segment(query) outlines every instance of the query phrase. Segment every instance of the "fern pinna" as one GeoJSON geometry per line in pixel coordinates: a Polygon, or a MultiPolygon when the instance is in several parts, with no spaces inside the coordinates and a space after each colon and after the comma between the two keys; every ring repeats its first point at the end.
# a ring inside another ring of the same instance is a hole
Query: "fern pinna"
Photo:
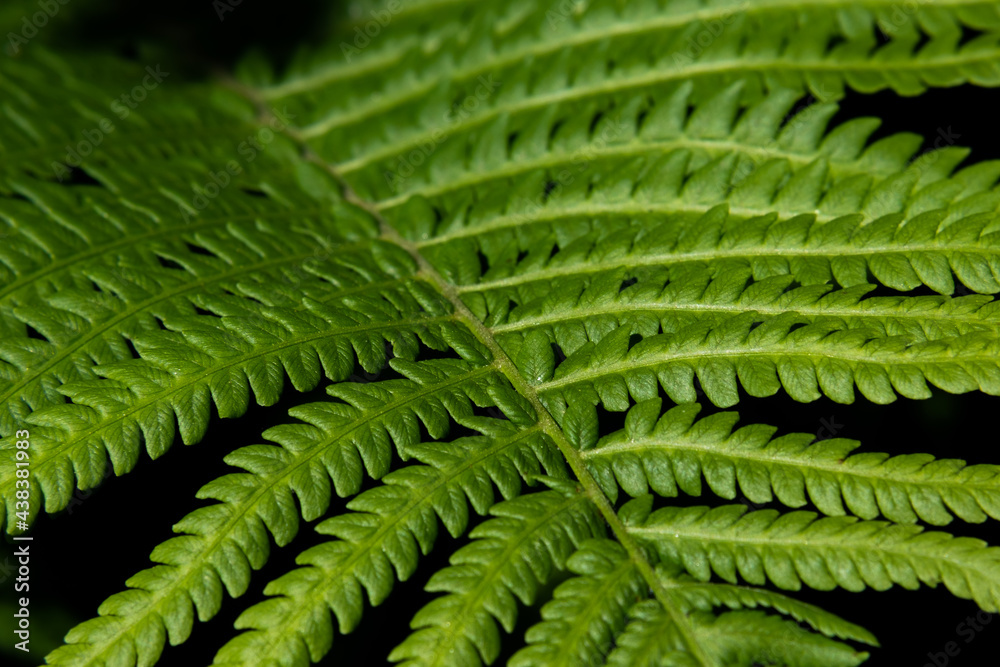
{"type": "Polygon", "coordinates": [[[1000,313],[990,295],[1000,292],[1000,162],[960,167],[968,151],[950,146],[918,154],[923,138],[905,133],[869,141],[879,122],[868,117],[829,125],[846,90],[917,95],[930,86],[1000,85],[1000,6],[996,1],[660,0],[544,3],[533,0],[363,0],[279,74],[261,56],[249,56],[233,75],[200,80],[115,56],[64,52],[40,39],[0,62],[0,220],[0,376],[3,521],[9,535],[22,535],[39,513],[66,509],[74,493],[164,454],[175,440],[196,445],[213,417],[236,418],[289,392],[325,387],[329,399],[292,408],[289,420],[225,456],[239,471],[208,482],[197,495],[208,503],[181,519],[151,561],[45,659],[55,665],[151,666],[246,589],[254,572],[308,520],[327,540],[299,554],[296,567],[266,586],[267,601],[247,607],[215,655],[215,665],[297,665],[320,661],[431,552],[439,531],[466,538],[426,586],[429,601],[412,619],[410,636],[378,658],[411,665],[492,665],[512,641],[514,665],[856,665],[878,644],[869,631],[782,591],[938,586],[991,612],[1000,611],[1000,549],[935,527],[1000,518],[1000,468],[925,455],[890,456],[859,449],[859,443],[738,424],[734,411],[699,416],[700,405],[730,408],[743,396],[885,403],[930,397],[931,391],[1000,393],[1000,313]],[[29,483],[13,463],[22,430],[31,434],[29,483]],[[512,634],[525,606],[541,612],[523,638],[512,634]],[[344,512],[327,517],[334,496],[349,499],[344,512]]]}

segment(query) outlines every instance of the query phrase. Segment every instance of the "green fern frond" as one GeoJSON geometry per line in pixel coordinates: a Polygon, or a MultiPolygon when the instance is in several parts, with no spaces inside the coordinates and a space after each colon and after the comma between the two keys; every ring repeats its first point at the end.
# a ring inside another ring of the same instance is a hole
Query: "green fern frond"
{"type": "Polygon", "coordinates": [[[302,566],[267,585],[265,593],[273,597],[245,611],[237,621],[237,628],[251,630],[237,636],[216,654],[215,665],[248,664],[268,655],[274,665],[305,665],[318,660],[329,650],[334,638],[329,612],[335,616],[341,633],[349,632],[361,619],[364,593],[375,607],[390,594],[395,578],[404,581],[413,573],[420,555],[429,552],[437,533],[438,519],[454,537],[464,533],[468,520],[468,503],[480,514],[485,514],[493,504],[494,482],[507,499],[518,495],[521,478],[547,473],[559,473],[561,463],[552,456],[551,444],[537,427],[518,428],[478,417],[474,424],[489,436],[461,438],[445,445],[423,445],[411,447],[411,455],[429,465],[411,465],[384,476],[383,485],[365,492],[348,503],[349,513],[326,520],[317,526],[317,532],[339,538],[303,552],[296,561],[302,566]]]}
{"type": "MultiPolygon", "coordinates": [[[[658,601],[647,599],[633,565],[619,545],[607,540],[590,540],[569,559],[568,566],[578,576],[561,585],[554,593],[553,600],[542,609],[543,621],[529,630],[527,636],[530,645],[512,658],[510,665],[555,664],[659,665],[664,664],[689,665],[704,664],[685,650],[674,622],[658,601]]],[[[868,657],[844,644],[806,630],[790,622],[758,612],[736,611],[714,616],[711,607],[696,611],[694,607],[684,606],[685,614],[692,619],[691,629],[712,664],[750,664],[766,655],[780,664],[858,664],[868,657]],[[754,634],[756,639],[749,641],[737,631],[722,639],[719,631],[731,623],[754,634]],[[735,657],[740,648],[753,654],[753,658],[735,657]],[[775,659],[775,652],[784,654],[775,659]]],[[[793,609],[804,617],[863,641],[871,638],[863,630],[814,608],[806,606],[793,609]]],[[[708,596],[719,595],[738,610],[751,598],[745,597],[736,603],[737,597],[728,590],[720,593],[708,592],[708,596]]],[[[766,591],[749,605],[776,603],[779,608],[785,606],[776,597],[764,602],[766,591]]],[[[675,587],[671,592],[683,600],[687,591],[675,587]]]]}
{"type": "MultiPolygon", "coordinates": [[[[554,591],[552,600],[542,607],[542,621],[528,630],[525,637],[529,645],[513,656],[508,664],[512,667],[524,667],[535,664],[566,665],[601,664],[601,658],[609,651],[614,637],[624,630],[629,609],[638,602],[648,597],[648,588],[635,564],[622,551],[618,545],[605,541],[587,543],[567,561],[567,567],[577,576],[563,583],[554,591]]],[[[664,632],[664,639],[671,642],[677,651],[683,651],[683,642],[669,626],[664,632]]]]}
{"type": "Polygon", "coordinates": [[[451,566],[436,572],[426,586],[427,591],[450,593],[433,601],[417,612],[410,625],[416,631],[390,653],[389,659],[407,665],[463,664],[470,665],[492,664],[497,658],[501,644],[497,621],[508,634],[513,631],[517,615],[517,602],[531,606],[535,601],[539,587],[548,583],[583,539],[603,536],[604,528],[599,516],[584,495],[570,491],[569,495],[554,491],[534,493],[495,505],[489,513],[496,518],[479,525],[469,533],[472,543],[455,552],[451,559],[451,566]]]}
{"type": "Polygon", "coordinates": [[[942,296],[894,297],[868,296],[877,286],[865,284],[838,290],[827,284],[797,285],[795,276],[787,275],[751,280],[737,272],[727,271],[714,278],[706,272],[694,272],[672,281],[663,273],[651,272],[640,281],[624,271],[599,275],[588,285],[566,282],[555,291],[510,310],[504,322],[492,328],[505,347],[519,348],[525,333],[541,329],[568,356],[588,342],[598,343],[609,333],[623,327],[644,338],[662,332],[671,334],[702,321],[719,325],[733,315],[753,310],[761,319],[795,312],[804,324],[827,322],[849,329],[866,329],[880,336],[902,336],[916,342],[943,339],[980,331],[994,336],[1000,333],[1000,314],[994,301],[984,294],[951,298],[942,296]]]}
{"type": "MultiPolygon", "coordinates": [[[[417,364],[395,359],[392,366],[408,378],[361,385],[332,385],[328,391],[343,404],[318,403],[297,407],[289,413],[303,423],[274,427],[263,434],[278,445],[256,445],[237,449],[224,461],[247,472],[229,474],[202,487],[197,496],[220,502],[193,512],[174,526],[175,532],[184,533],[156,547],[150,558],[159,564],[127,580],[130,590],[109,598],[100,609],[101,616],[74,629],[67,636],[67,644],[49,657],[56,665],[126,655],[131,662],[154,663],[168,637],[172,645],[185,641],[191,632],[192,604],[202,622],[214,617],[221,605],[223,587],[232,598],[245,593],[252,571],[264,566],[270,550],[268,532],[279,547],[290,543],[298,531],[300,513],[307,522],[322,516],[329,506],[332,490],[343,498],[358,493],[365,472],[376,480],[389,472],[393,443],[400,454],[419,444],[419,421],[435,437],[445,437],[452,421],[475,424],[489,432],[504,432],[498,425],[486,430],[487,423],[473,417],[473,403],[492,405],[488,389],[500,381],[492,366],[478,368],[448,359],[417,364]]],[[[516,494],[518,475],[491,470],[505,494],[516,494]]],[[[558,472],[559,461],[535,449],[537,457],[558,472]]]]}
{"type": "Polygon", "coordinates": [[[0,322],[8,349],[20,352],[17,356],[5,356],[4,375],[10,382],[0,397],[5,430],[29,410],[64,401],[53,389],[60,383],[95,377],[87,368],[95,363],[111,363],[132,357],[124,341],[141,332],[156,330],[164,319],[194,314],[198,299],[237,290],[240,280],[283,280],[284,272],[317,255],[317,240],[330,249],[372,236],[372,223],[328,194],[310,195],[294,182],[273,189],[275,196],[258,209],[258,198],[232,188],[213,201],[212,217],[180,208],[180,182],[164,179],[161,190],[130,202],[103,189],[83,186],[83,197],[54,184],[28,180],[14,185],[18,194],[30,201],[12,200],[3,208],[8,242],[0,262],[5,287],[0,295],[0,322]],[[295,216],[299,232],[290,236],[279,222],[295,216]],[[25,340],[26,325],[35,328],[46,340],[25,340]],[[339,214],[337,225],[330,225],[331,214],[339,214]],[[256,218],[262,221],[251,225],[239,222],[256,218]]]}
{"type": "MultiPolygon", "coordinates": [[[[747,667],[762,664],[789,664],[822,667],[837,665],[858,665],[868,658],[868,654],[803,629],[791,622],[759,612],[740,611],[723,613],[717,617],[702,615],[696,617],[695,625],[706,646],[711,647],[711,657],[719,664],[747,667]]],[[[696,665],[689,657],[672,649],[666,639],[671,622],[656,603],[648,601],[637,605],[630,612],[630,622],[622,634],[619,645],[608,655],[606,664],[610,666],[641,665],[696,665]]]]}
{"type": "MultiPolygon", "coordinates": [[[[110,55],[76,53],[48,37],[0,63],[0,449],[17,466],[0,466],[1,525],[12,535],[69,506],[75,493],[162,456],[176,442],[198,444],[216,419],[233,420],[325,383],[327,399],[290,408],[291,422],[263,430],[264,445],[242,438],[223,461],[238,469],[200,487],[205,505],[184,516],[142,569],[46,659],[68,667],[150,667],[244,592],[275,547],[292,545],[304,520],[330,539],[306,550],[238,617],[236,637],[217,637],[215,664],[301,666],[320,661],[403,581],[413,577],[442,525],[460,544],[423,588],[429,595],[388,658],[409,665],[513,665],[858,665],[878,643],[872,633],[830,612],[773,590],[944,587],[989,612],[1000,610],[1000,551],[977,539],[924,530],[924,526],[1000,519],[1000,467],[931,456],[863,452],[857,442],[736,424],[735,412],[695,419],[702,403],[735,406],[742,396],[880,403],[975,391],[1000,396],[1000,223],[1000,160],[964,164],[970,151],[903,132],[876,138],[877,118],[838,119],[847,90],[915,95],[942,85],[1000,86],[1000,8],[994,0],[950,0],[900,13],[897,0],[596,0],[552,6],[532,0],[423,0],[391,5],[359,0],[278,73],[264,55],[249,56],[229,75],[199,81],[110,55]],[[518,645],[513,635],[522,606],[542,616],[518,645]],[[119,109],[113,101],[145,79],[143,104],[119,109]],[[721,502],[739,497],[782,508],[755,510],[721,502]],[[110,124],[91,151],[71,152],[110,124]],[[681,492],[705,506],[686,507],[681,492]]],[[[21,2],[0,10],[0,26],[17,18],[21,2]]]]}
{"type": "Polygon", "coordinates": [[[877,639],[867,630],[814,606],[776,592],[764,589],[714,582],[705,583],[667,567],[662,567],[659,571],[661,585],[666,586],[671,596],[685,613],[696,611],[708,612],[724,607],[733,610],[766,608],[776,611],[829,637],[850,640],[878,647],[877,639]]]}
{"type": "MultiPolygon", "coordinates": [[[[595,189],[595,203],[641,205],[674,203],[671,214],[694,214],[729,199],[744,216],[778,211],[790,216],[804,211],[796,207],[817,188],[828,196],[811,200],[823,220],[857,212],[860,202],[872,216],[900,212],[913,215],[927,210],[932,204],[956,206],[997,180],[996,163],[987,163],[953,173],[968,151],[950,146],[917,155],[923,138],[905,132],[868,144],[868,138],[881,124],[877,119],[853,119],[827,132],[827,125],[838,108],[836,104],[813,102],[781,89],[749,106],[740,101],[741,84],[732,85],[690,109],[692,85],[684,84],[663,97],[637,95],[622,103],[612,102],[584,113],[542,114],[527,134],[496,121],[469,149],[471,157],[457,160],[446,143],[447,164],[433,164],[408,176],[398,163],[382,175],[391,191],[379,196],[376,208],[396,225],[406,230],[412,223],[396,212],[417,197],[441,213],[440,233],[424,242],[428,247],[471,235],[472,231],[510,227],[519,213],[526,223],[554,222],[560,210],[581,204],[587,185],[595,189]],[[546,215],[536,222],[516,207],[544,203],[546,215]],[[498,199],[491,189],[499,183],[514,185],[513,197],[498,199]],[[616,169],[628,171],[607,182],[593,182],[589,173],[610,173],[616,169]],[[812,186],[785,189],[785,181],[794,177],[812,186]],[[540,196],[549,181],[559,184],[547,197],[540,196]],[[509,210],[509,216],[494,220],[497,208],[509,210]],[[634,183],[631,198],[624,185],[631,179],[634,183]],[[429,175],[441,171],[444,182],[429,175]]],[[[995,210],[996,199],[987,197],[973,210],[995,210]]],[[[427,159],[443,161],[435,150],[427,159]]]]}
{"type": "MultiPolygon", "coordinates": [[[[183,75],[171,66],[150,62],[141,67],[110,54],[86,55],[48,51],[36,42],[55,33],[43,29],[30,43],[30,57],[5,58],[0,71],[0,85],[5,90],[0,146],[6,158],[0,168],[0,195],[17,193],[27,174],[45,179],[67,180],[71,169],[83,161],[87,170],[99,171],[115,180],[103,183],[117,194],[135,195],[156,190],[142,175],[151,171],[164,176],[186,161],[188,169],[212,163],[217,171],[234,158],[234,147],[259,130],[253,104],[236,94],[217,87],[174,84],[183,75]],[[138,85],[143,87],[144,103],[120,101],[138,85]],[[112,183],[131,183],[139,187],[114,187],[112,183]]],[[[266,161],[278,153],[294,151],[290,143],[278,137],[260,156],[266,161]]],[[[19,22],[40,10],[38,2],[24,2],[16,10],[19,22]]],[[[78,10],[60,2],[58,18],[78,10]]],[[[68,218],[61,223],[72,228],[85,221],[68,218]]],[[[208,174],[204,171],[196,175],[198,183],[205,184],[208,174]]],[[[18,25],[10,31],[20,34],[24,25],[18,25]]]]}
{"type": "Polygon", "coordinates": [[[887,46],[877,47],[874,32],[894,6],[885,0],[832,6],[828,3],[797,3],[794,12],[781,2],[663,3],[651,0],[624,6],[606,1],[552,8],[528,1],[449,8],[429,23],[416,21],[400,31],[400,42],[383,41],[365,49],[354,68],[328,68],[332,53],[288,71],[286,82],[263,92],[270,103],[286,103],[302,117],[303,135],[320,156],[336,164],[363,196],[372,197],[387,165],[444,132],[450,144],[459,136],[476,133],[496,119],[510,118],[508,133],[526,135],[540,114],[560,109],[581,111],[596,100],[616,99],[690,80],[703,95],[735,80],[748,82],[747,99],[759,98],[765,89],[811,90],[821,100],[842,97],[845,84],[870,93],[888,87],[904,94],[919,94],[929,85],[954,85],[968,80],[990,86],[998,83],[996,35],[1000,20],[993,2],[965,2],[906,22],[887,46]],[[448,111],[448,102],[473,94],[483,75],[504,83],[502,90],[442,130],[433,124],[448,111]],[[961,28],[975,26],[990,32],[962,46],[961,28]],[[378,116],[379,126],[395,128],[389,135],[373,131],[363,121],[378,116]],[[689,43],[705,31],[711,43],[693,50],[689,43]],[[528,60],[545,76],[530,76],[521,65],[528,60]],[[929,43],[914,51],[921,33],[933,36],[929,43]],[[405,61],[421,76],[415,77],[397,66],[405,61]],[[709,33],[709,25],[723,24],[720,34],[709,33]]]}
{"type": "Polygon", "coordinates": [[[693,576],[706,582],[713,574],[734,584],[738,577],[758,586],[769,582],[785,590],[799,590],[803,584],[822,591],[839,587],[856,592],[868,588],[884,590],[896,584],[908,589],[942,583],[956,596],[975,600],[984,610],[997,610],[1000,599],[1000,550],[977,539],[953,536],[940,532],[924,532],[922,527],[893,524],[882,521],[864,521],[849,517],[817,517],[816,513],[801,511],[782,514],[774,510],[747,511],[745,506],[696,507],[690,508],[667,507],[650,512],[651,495],[629,502],[620,512],[629,532],[655,548],[664,561],[682,566],[693,576]]]}
{"type": "MultiPolygon", "coordinates": [[[[845,216],[822,224],[810,213],[780,221],[776,214],[747,219],[732,215],[721,205],[687,223],[651,221],[635,229],[627,228],[592,232],[558,248],[550,235],[545,249],[547,254],[557,251],[549,261],[509,261],[518,252],[515,246],[502,248],[507,258],[485,250],[493,268],[486,275],[468,274],[469,266],[441,257],[448,275],[463,285],[461,292],[484,318],[489,303],[508,299],[520,304],[543,295],[566,281],[600,276],[603,272],[621,272],[626,268],[638,276],[665,266],[673,273],[692,268],[707,268],[714,276],[733,271],[759,280],[776,275],[794,275],[802,284],[822,284],[834,280],[844,288],[866,284],[869,271],[882,283],[897,290],[911,290],[924,284],[943,294],[954,293],[954,276],[973,291],[990,294],[1000,290],[993,269],[997,261],[997,216],[982,213],[945,225],[945,211],[929,212],[908,220],[894,213],[864,225],[861,216],[845,216]]],[[[601,218],[583,208],[576,213],[585,217],[601,218]]]]}
{"type": "Polygon", "coordinates": [[[617,500],[619,487],[632,498],[653,491],[660,496],[675,497],[681,492],[701,497],[703,477],[712,493],[731,500],[739,493],[755,504],[777,500],[787,507],[802,507],[810,502],[827,516],[842,516],[847,511],[865,520],[882,516],[897,523],[912,524],[921,521],[934,525],[947,525],[956,516],[967,522],[983,522],[989,517],[1000,520],[1000,467],[987,465],[966,466],[962,460],[936,460],[930,455],[890,456],[875,452],[852,453],[861,443],[843,439],[816,440],[815,434],[790,434],[774,438],[775,428],[756,424],[733,430],[739,416],[734,413],[719,413],[695,422],[700,406],[696,404],[675,407],[661,417],[661,399],[650,399],[631,408],[624,429],[604,437],[595,447],[581,453],[591,473],[611,500],[617,500]]]}
{"type": "MultiPolygon", "coordinates": [[[[659,606],[654,601],[646,601],[634,605],[629,611],[629,621],[617,639],[615,647],[608,653],[605,664],[609,667],[652,667],[656,665],[674,665],[678,667],[693,667],[699,663],[688,654],[676,648],[676,640],[672,636],[672,625],[659,606]]],[[[593,664],[601,664],[598,660],[593,664]]]]}
{"type": "Polygon", "coordinates": [[[849,330],[819,323],[797,327],[791,316],[762,322],[751,312],[728,319],[715,328],[706,322],[693,325],[678,332],[647,337],[629,349],[629,330],[620,328],[596,345],[588,342],[559,366],[552,378],[536,385],[555,416],[560,419],[568,403],[600,403],[610,410],[627,410],[630,398],[640,402],[657,396],[658,385],[678,404],[695,401],[694,380],[696,376],[709,401],[723,408],[737,404],[739,386],[752,396],[769,397],[783,388],[792,398],[806,403],[825,395],[840,403],[854,402],[854,385],[869,400],[882,404],[894,401],[897,393],[908,398],[930,398],[928,383],[952,393],[980,390],[993,395],[1000,394],[999,340],[989,335],[976,334],[912,344],[902,337],[879,338],[864,330],[849,330]]]}
{"type": "MultiPolygon", "coordinates": [[[[34,472],[49,511],[59,511],[69,502],[74,474],[81,489],[95,486],[104,476],[104,449],[118,474],[129,472],[137,462],[142,441],[152,459],[161,456],[171,444],[176,430],[187,445],[201,440],[213,405],[222,417],[238,417],[246,411],[252,391],[260,405],[274,404],[281,394],[285,373],[299,392],[315,388],[323,375],[334,380],[346,380],[354,369],[355,354],[366,371],[378,372],[386,361],[386,342],[392,343],[397,357],[412,357],[420,342],[436,348],[446,347],[441,331],[448,326],[447,306],[417,283],[384,273],[397,267],[384,260],[381,273],[358,264],[340,267],[354,280],[324,284],[323,302],[301,294],[299,308],[271,308],[266,315],[243,298],[204,294],[186,306],[192,313],[159,312],[165,331],[150,323],[152,331],[129,334],[143,361],[110,358],[90,371],[107,379],[70,381],[59,387],[60,403],[33,411],[27,421],[46,428],[36,430],[34,472]],[[221,317],[193,316],[195,308],[220,313],[221,317]],[[358,285],[362,278],[384,278],[370,287],[358,285]],[[384,282],[399,285],[379,289],[384,282]],[[63,405],[63,395],[73,401],[63,405]]],[[[273,303],[279,299],[265,284],[240,283],[249,297],[273,303]]],[[[13,470],[0,474],[0,488],[13,488],[13,470]]],[[[320,281],[316,279],[312,292],[318,296],[320,281]]],[[[143,315],[156,322],[155,314],[143,315]]]]}

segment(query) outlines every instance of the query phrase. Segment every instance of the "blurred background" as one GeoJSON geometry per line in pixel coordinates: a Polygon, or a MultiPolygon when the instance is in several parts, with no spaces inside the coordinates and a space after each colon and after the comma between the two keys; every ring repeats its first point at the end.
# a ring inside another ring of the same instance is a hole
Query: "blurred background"
{"type": "MultiPolygon", "coordinates": [[[[288,408],[325,398],[322,388],[310,394],[287,392],[284,401],[239,420],[220,421],[215,415],[204,442],[191,449],[178,443],[155,464],[144,457],[133,473],[78,496],[64,513],[41,517],[33,529],[31,573],[32,653],[28,662],[12,646],[11,619],[15,568],[10,540],[0,554],[0,665],[37,664],[73,625],[93,616],[107,595],[123,589],[125,579],[149,565],[149,551],[171,536],[169,526],[203,503],[194,498],[198,487],[230,470],[221,457],[239,447],[260,442],[263,429],[288,421],[288,408]]],[[[40,39],[51,49],[113,50],[125,58],[162,63],[163,69],[198,79],[231,69],[251,52],[279,66],[287,62],[301,45],[324,40],[351,16],[346,4],[319,0],[284,0],[281,4],[249,0],[183,0],[139,3],[122,0],[69,0],[53,17],[40,39]]],[[[766,399],[743,398],[737,410],[761,423],[781,424],[783,431],[862,440],[864,450],[893,453],[929,452],[974,463],[1000,463],[996,420],[1000,398],[981,395],[953,396],[936,390],[934,398],[920,402],[901,400],[888,406],[836,404],[826,399],[803,405],[782,396],[766,399]]],[[[958,627],[978,611],[972,603],[954,598],[942,588],[912,592],[897,588],[884,593],[804,592],[797,595],[872,630],[886,648],[866,664],[921,667],[925,665],[971,667],[999,664],[1000,618],[971,633],[958,627]],[[950,641],[960,650],[954,657],[943,655],[950,641]]],[[[967,87],[931,90],[917,100],[902,99],[890,92],[873,95],[849,94],[834,122],[871,114],[885,121],[875,138],[906,130],[926,136],[925,149],[950,143],[976,148],[969,162],[1000,158],[996,116],[1000,92],[967,87]]],[[[431,573],[446,563],[448,554],[463,543],[441,531],[435,550],[410,581],[398,585],[386,604],[367,612],[359,629],[349,636],[336,636],[334,649],[321,664],[378,664],[408,633],[408,620],[430,597],[421,591],[431,573]]],[[[257,574],[247,594],[237,601],[226,598],[221,612],[211,622],[195,624],[191,639],[181,647],[167,649],[161,665],[209,664],[214,653],[233,632],[232,625],[241,610],[262,599],[264,584],[294,566],[295,555],[320,541],[305,523],[296,540],[285,549],[275,549],[266,568],[257,574]]],[[[4,0],[0,9],[0,35],[19,29],[24,15],[38,11],[37,2],[4,0]]],[[[1000,526],[995,522],[972,527],[958,521],[948,530],[1000,544],[1000,526]]],[[[538,620],[537,610],[521,610],[518,634],[538,620]]],[[[622,415],[605,415],[609,427],[620,421],[622,415]]]]}

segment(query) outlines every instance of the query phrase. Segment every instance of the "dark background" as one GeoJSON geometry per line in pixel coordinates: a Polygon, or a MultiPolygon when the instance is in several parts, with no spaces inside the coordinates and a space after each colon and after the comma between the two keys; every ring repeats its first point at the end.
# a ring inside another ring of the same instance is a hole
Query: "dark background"
{"type": "MultiPolygon", "coordinates": [[[[261,442],[260,431],[287,420],[288,407],[324,398],[321,388],[305,396],[289,391],[280,405],[253,410],[247,418],[222,422],[216,417],[204,441],[192,449],[178,444],[154,464],[145,457],[132,473],[108,483],[57,516],[42,516],[32,530],[33,665],[41,661],[47,634],[54,643],[75,623],[91,617],[107,595],[122,589],[126,578],[149,565],[149,551],[172,535],[168,527],[203,503],[193,498],[199,486],[231,470],[220,459],[239,446],[261,442]]],[[[128,58],[149,47],[173,59],[174,66],[195,74],[231,66],[249,48],[258,48],[278,63],[287,59],[294,45],[316,38],[326,15],[341,10],[319,1],[285,0],[277,13],[271,3],[244,1],[220,21],[210,0],[182,0],[174,3],[96,2],[73,29],[59,33],[57,45],[117,50],[128,58]]],[[[901,400],[887,407],[862,402],[844,407],[825,398],[810,404],[798,404],[783,396],[766,399],[744,398],[737,408],[756,422],[780,424],[783,432],[808,432],[849,438],[861,440],[867,450],[895,453],[926,452],[979,464],[998,460],[996,422],[1000,398],[976,394],[958,397],[937,391],[932,399],[920,402],[901,400]]],[[[947,644],[955,641],[961,652],[947,663],[962,667],[996,664],[1000,649],[1000,622],[991,622],[968,644],[955,628],[978,609],[941,588],[914,592],[895,588],[885,593],[805,592],[796,594],[873,631],[885,647],[866,664],[921,667],[931,662],[928,654],[938,654],[939,667],[947,644]]],[[[878,137],[905,129],[934,140],[940,129],[958,136],[958,145],[975,146],[974,160],[1000,158],[1000,142],[996,128],[997,91],[965,87],[930,91],[916,100],[899,98],[893,93],[848,96],[836,121],[864,115],[876,115],[885,120],[878,137]]],[[[396,585],[393,596],[378,609],[367,609],[361,627],[350,636],[335,636],[335,648],[322,664],[382,663],[389,650],[407,636],[409,619],[430,597],[421,591],[427,579],[464,540],[453,540],[441,529],[435,550],[410,581],[396,585]]],[[[297,539],[286,548],[274,551],[266,568],[255,576],[249,592],[236,602],[226,597],[221,613],[208,623],[196,623],[190,640],[181,647],[168,648],[161,665],[209,664],[214,653],[233,632],[232,623],[241,610],[262,599],[263,585],[294,566],[294,555],[321,540],[304,523],[297,539]]],[[[976,526],[957,521],[947,530],[1000,544],[1000,529],[995,521],[976,526]]],[[[522,611],[518,634],[538,620],[537,609],[522,611]]],[[[7,579],[7,562],[0,560],[0,579],[7,579]]]]}

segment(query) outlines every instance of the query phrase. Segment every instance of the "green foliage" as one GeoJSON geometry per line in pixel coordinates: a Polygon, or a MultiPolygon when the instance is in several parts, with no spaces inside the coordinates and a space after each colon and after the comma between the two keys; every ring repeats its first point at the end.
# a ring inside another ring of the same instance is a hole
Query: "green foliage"
{"type": "Polygon", "coordinates": [[[795,508],[811,503],[827,516],[853,515],[867,520],[881,516],[905,525],[922,521],[934,525],[947,525],[955,515],[966,521],[979,522],[1000,517],[1000,467],[987,465],[966,466],[959,460],[936,460],[928,454],[891,457],[877,452],[850,453],[859,447],[859,442],[836,438],[815,442],[814,434],[790,434],[772,439],[775,428],[756,424],[732,431],[738,415],[722,412],[694,423],[701,406],[692,404],[675,407],[658,419],[661,408],[660,398],[638,403],[628,414],[624,429],[604,437],[597,446],[581,453],[590,472],[611,500],[618,500],[619,488],[634,498],[646,494],[650,488],[660,496],[702,495],[702,480],[720,498],[735,499],[738,492],[754,503],[768,503],[776,498],[784,505],[795,508]]]}
{"type": "Polygon", "coordinates": [[[740,579],[759,585],[770,582],[782,589],[799,590],[803,584],[822,591],[840,587],[857,592],[869,587],[882,591],[896,584],[913,590],[922,583],[933,587],[942,582],[954,595],[975,599],[982,609],[997,610],[1000,591],[1000,549],[971,538],[957,538],[938,532],[924,533],[922,527],[897,525],[879,521],[863,521],[853,517],[817,517],[816,513],[800,511],[782,514],[773,509],[747,513],[746,506],[666,508],[648,514],[649,496],[644,500],[635,500],[621,509],[622,519],[631,533],[655,547],[666,562],[679,562],[694,576],[707,580],[713,573],[730,582],[740,579]]]}
{"type": "MultiPolygon", "coordinates": [[[[510,665],[857,665],[879,644],[868,630],[778,591],[943,586],[987,611],[1000,611],[1000,551],[978,540],[923,528],[1000,519],[1000,467],[920,454],[893,456],[758,424],[736,428],[736,413],[698,411],[782,393],[799,402],[926,399],[933,391],[1000,393],[1000,203],[1000,161],[961,166],[969,151],[952,146],[921,153],[922,137],[902,133],[870,141],[880,121],[864,117],[829,126],[848,90],[916,95],[933,86],[1000,85],[1000,7],[986,0],[920,4],[900,19],[897,2],[673,0],[567,2],[412,0],[402,3],[367,46],[352,47],[353,24],[327,25],[323,45],[304,48],[280,74],[258,55],[247,57],[232,75],[196,82],[170,72],[152,86],[150,70],[117,56],[63,51],[42,35],[0,65],[0,451],[12,459],[19,429],[31,430],[30,480],[0,465],[1,524],[12,535],[114,474],[204,439],[209,425],[324,385],[328,398],[291,408],[288,421],[263,432],[266,443],[240,442],[223,460],[238,470],[207,482],[196,495],[208,503],[183,517],[141,570],[47,657],[51,665],[132,667],[170,661],[170,649],[246,591],[273,548],[292,544],[304,520],[323,537],[238,617],[235,636],[219,638],[215,664],[301,666],[321,661],[431,553],[441,526],[461,543],[425,586],[430,594],[401,643],[374,657],[408,665],[489,665],[508,654],[510,665]],[[108,105],[146,81],[135,107],[108,105]],[[524,608],[541,615],[519,643],[524,608]],[[92,141],[78,168],[67,149],[92,141]],[[750,512],[737,498],[773,507],[750,512]]],[[[360,0],[346,16],[363,19],[382,5],[360,0]]],[[[0,10],[0,23],[17,24],[23,4],[0,10]]]]}

